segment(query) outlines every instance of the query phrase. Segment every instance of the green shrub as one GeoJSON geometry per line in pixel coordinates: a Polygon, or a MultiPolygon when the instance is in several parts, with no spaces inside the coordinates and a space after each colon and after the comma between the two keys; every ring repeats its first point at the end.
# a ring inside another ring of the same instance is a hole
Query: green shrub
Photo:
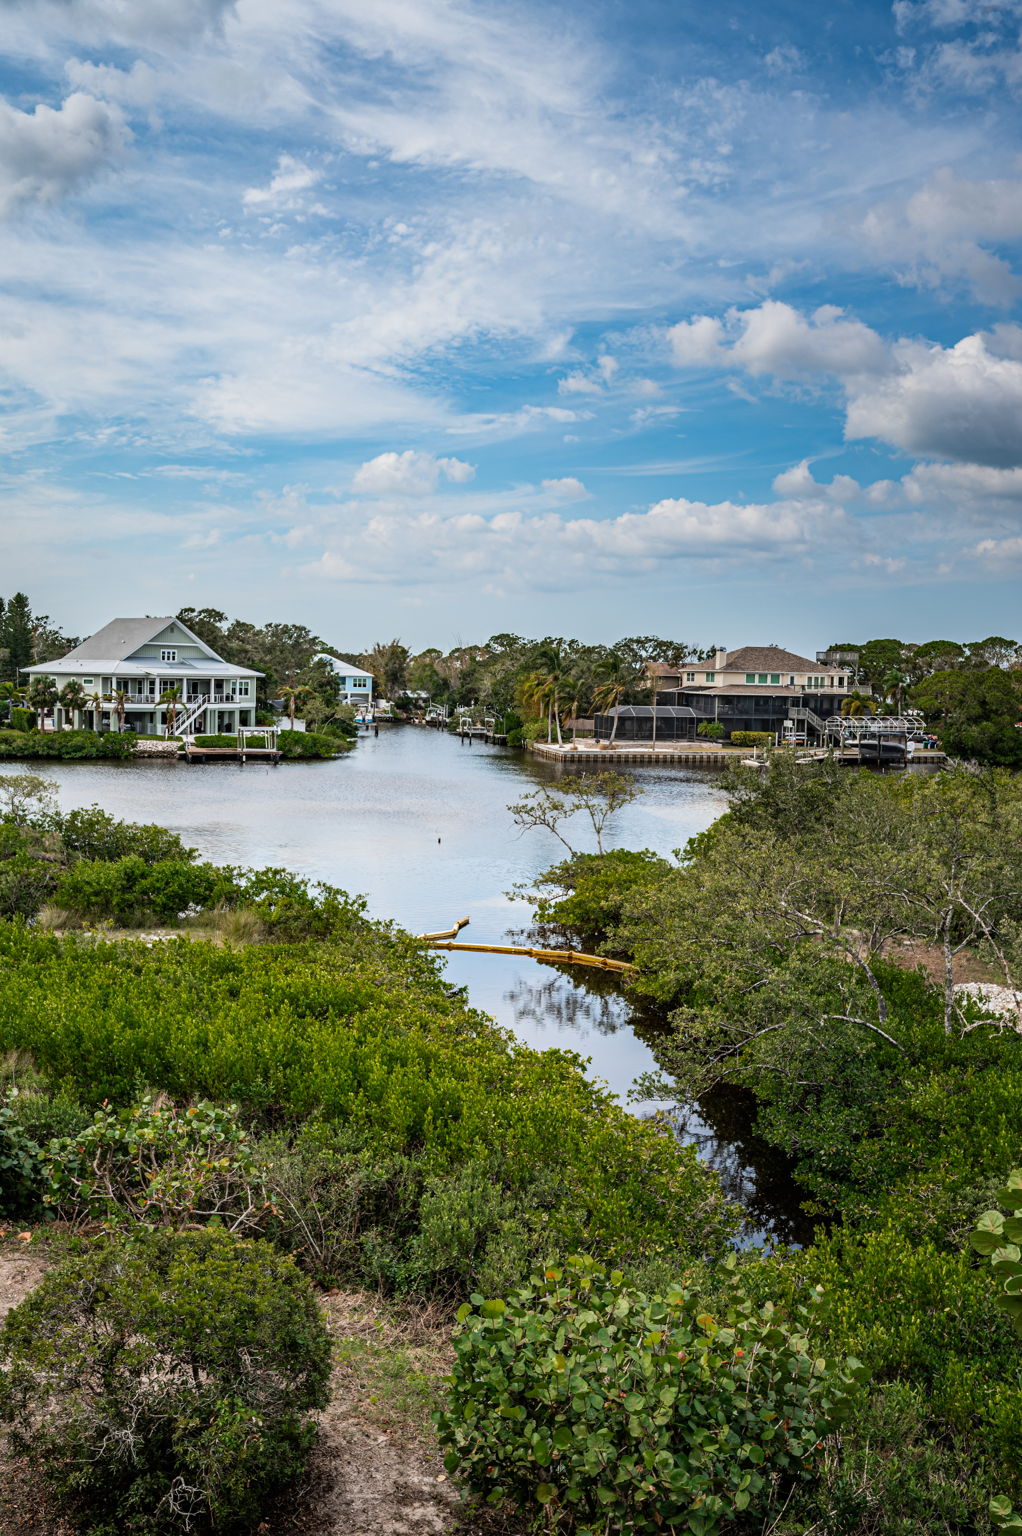
{"type": "Polygon", "coordinates": [[[537,884],[567,893],[559,898],[543,895],[533,901],[535,919],[541,925],[552,926],[578,937],[584,944],[604,946],[613,954],[620,951],[613,941],[626,901],[641,888],[655,884],[671,867],[668,861],[647,850],[614,849],[602,854],[575,854],[544,872],[537,880],[537,884]]]}
{"type": "Polygon", "coordinates": [[[219,734],[209,734],[195,737],[195,747],[210,749],[236,749],[238,745],[238,739],[237,735],[219,734]]]}
{"type": "Polygon", "coordinates": [[[347,751],[353,742],[346,736],[330,736],[309,732],[302,732],[285,729],[278,733],[278,747],[283,758],[290,760],[324,759],[334,757],[347,751]]]}
{"type": "Polygon", "coordinates": [[[99,807],[93,806],[50,815],[46,823],[59,833],[66,853],[86,859],[99,860],[115,860],[134,855],[149,865],[168,859],[194,861],[197,855],[195,850],[185,846],[177,834],[157,824],[138,824],[117,820],[99,807]]]}
{"type": "Polygon", "coordinates": [[[186,910],[207,908],[232,889],[229,877],[212,866],[171,859],[149,864],[134,855],[110,861],[79,861],[63,872],[56,884],[54,903],[80,921],[94,922],[111,920],[126,925],[137,925],[153,921],[174,923],[186,910]]]}
{"type": "Polygon", "coordinates": [[[703,721],[697,727],[697,734],[702,738],[714,740],[719,740],[725,735],[725,728],[717,721],[703,721]]]}
{"type": "Polygon", "coordinates": [[[989,1211],[980,1218],[971,1237],[972,1247],[988,1258],[998,1285],[995,1302],[1022,1335],[1022,1228],[1022,1169],[1016,1168],[1010,1173],[1006,1185],[996,1194],[998,1204],[1007,1208],[1010,1214],[1006,1216],[996,1210],[989,1211]]]}
{"type": "Polygon", "coordinates": [[[164,1532],[248,1530],[264,1512],[267,1497],[300,1474],[316,1432],[309,1413],[326,1405],[330,1342],[307,1281],[265,1242],[242,1240],[208,1230],[134,1237],[130,1245],[101,1241],[64,1263],[7,1318],[0,1339],[0,1403],[15,1449],[35,1463],[84,1529],[151,1536],[164,1532]]]}
{"type": "Polygon", "coordinates": [[[96,732],[80,730],[41,733],[34,730],[16,731],[0,731],[0,756],[16,758],[92,759],[128,759],[134,754],[133,733],[96,732]]]}
{"type": "Polygon", "coordinates": [[[10,723],[13,731],[22,732],[29,732],[35,730],[37,722],[36,711],[24,707],[12,706],[10,713],[10,723]]]}
{"type": "Polygon", "coordinates": [[[3,1103],[0,1107],[0,1217],[19,1218],[27,1216],[37,1204],[43,1180],[43,1156],[39,1146],[19,1123],[9,1105],[3,1103]]]}
{"type": "Polygon", "coordinates": [[[734,745],[744,747],[770,746],[774,744],[774,733],[754,730],[739,730],[730,732],[729,740],[734,745]]]}
{"type": "Polygon", "coordinates": [[[212,1221],[232,1232],[257,1230],[266,1223],[270,1210],[264,1173],[233,1108],[202,1102],[183,1110],[145,1098],[138,1105],[118,1110],[105,1106],[95,1112],[91,1124],[76,1129],[71,1136],[51,1139],[46,1158],[46,1205],[64,1219],[118,1221],[126,1217],[147,1227],[179,1227],[212,1221]]]}
{"type": "Polygon", "coordinates": [[[933,1435],[952,1433],[971,1439],[974,1453],[998,1463],[1001,1488],[1008,1481],[1012,1495],[1022,1492],[1022,1396],[1019,1392],[1019,1362],[1008,1320],[998,1312],[988,1277],[964,1251],[945,1252],[890,1225],[872,1232],[837,1231],[776,1266],[768,1265],[758,1282],[777,1295],[796,1297],[808,1285],[821,1285],[828,1298],[820,1328],[828,1351],[853,1353],[868,1361],[878,1384],[906,1383],[925,1397],[933,1435]]]}
{"type": "Polygon", "coordinates": [[[813,1470],[822,1439],[854,1408],[864,1370],[855,1359],[842,1363],[813,1358],[806,1332],[812,1308],[798,1308],[791,1319],[770,1304],[756,1309],[738,1293],[720,1321],[703,1310],[697,1296],[678,1287],[661,1300],[624,1287],[622,1277],[585,1258],[573,1258],[504,1301],[475,1297],[461,1308],[448,1410],[436,1416],[447,1467],[493,1504],[510,1499],[534,1531],[587,1533],[615,1529],[643,1536],[667,1530],[709,1536],[740,1513],[762,1514],[777,1483],[813,1470]]]}
{"type": "Polygon", "coordinates": [[[0,917],[32,918],[54,890],[58,874],[52,864],[26,851],[0,860],[0,917]]]}
{"type": "MultiPolygon", "coordinates": [[[[240,1104],[244,1114],[287,1125],[315,1116],[345,1130],[371,1172],[394,1158],[413,1158],[416,1189],[430,1178],[456,1178],[473,1163],[499,1164],[505,1191],[540,1252],[571,1252],[588,1241],[619,1262],[636,1263],[646,1255],[682,1251],[720,1257],[737,1225],[737,1211],[722,1198],[718,1180],[667,1128],[635,1118],[585,1077],[577,1058],[565,1051],[530,1051],[446,993],[440,968],[412,940],[342,911],[350,926],[327,945],[257,945],[240,952],[184,939],[151,947],[66,940],[0,923],[0,964],[6,979],[5,1007],[0,1014],[0,1049],[29,1049],[43,1072],[73,1089],[90,1105],[132,1103],[141,1084],[167,1092],[177,1103],[199,1098],[240,1104]]],[[[430,1289],[435,1272],[446,1290],[450,1272],[416,1270],[408,1252],[421,1197],[415,1193],[406,1226],[387,1239],[378,1267],[391,1287],[430,1289]]],[[[484,1257],[504,1217],[484,1212],[477,1252],[484,1257]]],[[[363,1249],[369,1273],[378,1260],[363,1249]]]]}

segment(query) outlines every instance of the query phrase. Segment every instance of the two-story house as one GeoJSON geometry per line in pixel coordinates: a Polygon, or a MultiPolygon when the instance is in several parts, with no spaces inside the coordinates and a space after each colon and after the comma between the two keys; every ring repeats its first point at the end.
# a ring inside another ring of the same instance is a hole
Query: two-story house
{"type": "MultiPolygon", "coordinates": [[[[777,646],[746,646],[733,651],[718,649],[710,659],[685,661],[675,668],[658,664],[651,672],[650,687],[656,686],[658,713],[663,708],[664,735],[674,738],[697,733],[700,723],[715,722],[728,736],[733,731],[767,731],[778,735],[801,734],[809,738],[822,735],[822,721],[840,711],[841,701],[853,688],[852,674],[842,666],[803,657],[777,646]],[[684,722],[679,714],[669,715],[668,711],[685,711],[684,722]]],[[[628,724],[623,713],[618,728],[619,739],[649,739],[653,733],[652,707],[626,706],[628,724]]],[[[609,738],[613,729],[613,712],[597,717],[596,737],[609,738]]]]}
{"type": "Polygon", "coordinates": [[[373,674],[327,653],[320,653],[313,660],[329,665],[337,681],[339,698],[342,703],[362,707],[367,713],[372,706],[374,681],[373,674]]]}
{"type": "Polygon", "coordinates": [[[257,671],[228,663],[176,617],[116,618],[61,658],[24,669],[28,677],[50,677],[60,690],[71,681],[81,684],[87,700],[72,720],[59,705],[54,713],[57,727],[85,723],[97,730],[121,728],[150,736],[163,733],[167,724],[167,707],[159,701],[170,690],[176,690],[174,734],[235,733],[239,727],[255,725],[257,671]]]}

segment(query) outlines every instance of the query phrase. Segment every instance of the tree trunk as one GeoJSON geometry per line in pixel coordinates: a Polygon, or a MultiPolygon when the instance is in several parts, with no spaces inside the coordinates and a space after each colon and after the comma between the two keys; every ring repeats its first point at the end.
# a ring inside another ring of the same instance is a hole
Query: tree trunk
{"type": "Polygon", "coordinates": [[[946,911],[942,928],[945,981],[945,999],[944,1022],[945,1033],[949,1036],[953,1033],[954,1000],[953,960],[954,952],[951,942],[952,909],[949,907],[946,911]]]}

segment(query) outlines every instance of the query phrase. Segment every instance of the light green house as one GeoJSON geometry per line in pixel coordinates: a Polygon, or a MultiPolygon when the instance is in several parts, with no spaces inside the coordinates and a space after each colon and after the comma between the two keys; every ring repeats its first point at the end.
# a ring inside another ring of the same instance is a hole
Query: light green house
{"type": "Polygon", "coordinates": [[[166,708],[159,702],[168,690],[175,689],[178,697],[174,734],[236,733],[239,727],[255,725],[256,683],[262,673],[226,662],[176,617],[116,618],[61,658],[23,669],[30,678],[50,677],[60,690],[72,680],[82,685],[87,702],[72,720],[58,704],[54,714],[56,727],[88,724],[94,729],[119,729],[122,715],[124,729],[153,736],[166,730],[166,708]]]}

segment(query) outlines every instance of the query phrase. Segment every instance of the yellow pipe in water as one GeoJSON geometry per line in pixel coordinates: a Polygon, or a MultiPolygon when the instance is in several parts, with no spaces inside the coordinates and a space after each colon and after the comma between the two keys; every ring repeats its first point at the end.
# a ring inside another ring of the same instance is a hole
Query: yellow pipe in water
{"type": "Polygon", "coordinates": [[[631,963],[601,956],[591,955],[569,950],[551,950],[525,947],[460,943],[423,936],[430,948],[470,952],[520,955],[549,963],[570,964],[581,964],[618,972],[634,972],[637,968],[631,963]]]}

